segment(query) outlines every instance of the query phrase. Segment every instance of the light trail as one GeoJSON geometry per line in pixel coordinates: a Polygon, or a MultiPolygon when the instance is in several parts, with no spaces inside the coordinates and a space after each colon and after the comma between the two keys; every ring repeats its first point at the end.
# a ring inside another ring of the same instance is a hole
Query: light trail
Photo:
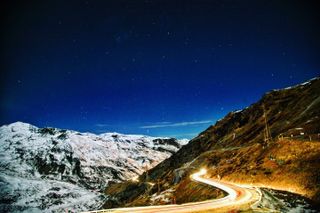
{"type": "Polygon", "coordinates": [[[201,177],[206,174],[206,169],[201,169],[200,171],[191,175],[190,178],[194,181],[206,184],[220,189],[226,192],[228,195],[222,198],[218,199],[209,200],[200,202],[193,202],[179,205],[175,204],[165,205],[150,206],[138,207],[130,207],[122,208],[108,209],[86,212],[87,213],[101,213],[105,212],[120,213],[144,213],[165,212],[169,213],[192,212],[198,212],[211,210],[231,207],[234,209],[238,208],[243,205],[249,205],[260,200],[261,193],[260,195],[256,189],[224,182],[206,178],[201,177]]]}
{"type": "Polygon", "coordinates": [[[232,200],[236,199],[237,195],[237,192],[233,189],[223,184],[219,183],[215,181],[209,180],[211,179],[201,178],[200,176],[204,175],[208,172],[204,169],[201,169],[199,172],[195,173],[190,176],[191,178],[192,179],[198,182],[205,183],[209,185],[213,186],[222,190],[228,193],[228,194],[225,198],[231,199],[232,200]]]}

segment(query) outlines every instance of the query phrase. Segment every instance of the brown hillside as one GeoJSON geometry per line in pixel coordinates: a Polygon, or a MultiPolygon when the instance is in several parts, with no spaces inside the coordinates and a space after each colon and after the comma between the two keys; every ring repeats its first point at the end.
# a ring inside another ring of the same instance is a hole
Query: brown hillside
{"type": "MultiPolygon", "coordinates": [[[[154,183],[159,183],[146,190],[127,199],[123,199],[114,206],[133,205],[145,205],[150,204],[150,196],[160,190],[163,191],[169,189],[175,190],[171,197],[183,201],[198,201],[200,196],[203,200],[221,196],[220,192],[215,189],[191,190],[192,184],[186,184],[189,180],[189,175],[201,167],[206,167],[212,177],[220,176],[223,180],[246,184],[250,184],[300,193],[320,203],[320,192],[320,78],[316,78],[307,83],[287,89],[272,91],[264,95],[260,101],[239,112],[231,112],[224,118],[200,134],[168,159],[149,171],[147,181],[145,174],[140,177],[140,182],[148,181],[154,183]],[[265,141],[265,118],[273,140],[265,141]]],[[[123,187],[112,194],[116,201],[118,194],[130,194],[132,190],[140,190],[138,187],[123,187]]]]}

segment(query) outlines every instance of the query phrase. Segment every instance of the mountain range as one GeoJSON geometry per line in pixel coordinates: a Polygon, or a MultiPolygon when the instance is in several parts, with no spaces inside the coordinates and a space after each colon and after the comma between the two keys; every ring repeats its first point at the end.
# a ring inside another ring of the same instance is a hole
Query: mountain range
{"type": "Polygon", "coordinates": [[[201,201],[226,196],[223,191],[192,182],[189,177],[200,168],[206,168],[208,178],[221,180],[236,184],[242,184],[259,187],[263,193],[258,209],[266,211],[274,209],[284,212],[296,212],[315,209],[309,205],[317,206],[320,202],[320,88],[320,78],[314,78],[307,82],[291,87],[269,91],[257,102],[244,109],[231,112],[191,140],[179,140],[172,138],[161,138],[139,135],[127,135],[116,133],[93,134],[47,127],[39,128],[26,123],[18,122],[0,127],[0,212],[49,212],[82,211],[103,208],[180,203],[201,201]]]}
{"type": "Polygon", "coordinates": [[[98,135],[54,128],[39,128],[26,123],[17,122],[9,125],[5,125],[0,128],[0,212],[63,212],[67,209],[77,211],[97,208],[103,204],[107,198],[102,192],[110,182],[114,183],[130,179],[153,167],[170,156],[188,142],[188,140],[177,140],[173,138],[161,138],[139,135],[127,135],[116,133],[106,133],[98,135]]]}

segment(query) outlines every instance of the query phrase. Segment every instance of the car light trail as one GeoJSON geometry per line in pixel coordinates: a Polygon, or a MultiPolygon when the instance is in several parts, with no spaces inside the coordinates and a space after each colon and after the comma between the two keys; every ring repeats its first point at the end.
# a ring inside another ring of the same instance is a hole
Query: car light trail
{"type": "Polygon", "coordinates": [[[206,178],[202,176],[208,172],[203,167],[200,171],[190,175],[191,180],[209,185],[211,187],[215,187],[225,191],[228,195],[222,198],[218,199],[209,200],[200,202],[195,202],[178,205],[177,204],[152,206],[136,207],[118,208],[112,209],[108,209],[86,212],[87,213],[101,213],[105,212],[122,213],[147,213],[162,212],[171,213],[203,211],[232,207],[233,208],[237,206],[240,207],[241,205],[250,204],[257,202],[260,198],[261,194],[258,193],[256,189],[251,188],[224,182],[206,178]]]}

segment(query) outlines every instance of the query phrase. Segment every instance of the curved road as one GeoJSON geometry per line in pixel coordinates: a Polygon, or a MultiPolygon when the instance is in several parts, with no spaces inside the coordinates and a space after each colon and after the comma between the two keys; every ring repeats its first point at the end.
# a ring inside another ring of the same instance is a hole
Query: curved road
{"type": "Polygon", "coordinates": [[[237,209],[241,206],[246,205],[248,206],[259,201],[261,199],[261,195],[257,189],[245,187],[245,186],[236,185],[202,177],[200,177],[206,174],[206,169],[201,169],[200,171],[191,175],[190,178],[194,181],[207,184],[215,187],[227,192],[228,195],[220,199],[215,199],[206,201],[189,203],[178,205],[177,204],[167,205],[150,206],[142,207],[133,207],[110,209],[101,210],[93,211],[89,211],[92,213],[113,212],[122,213],[126,212],[135,213],[140,213],[163,212],[169,213],[188,212],[196,212],[221,209],[223,210],[225,208],[229,210],[229,208],[237,209]]]}

